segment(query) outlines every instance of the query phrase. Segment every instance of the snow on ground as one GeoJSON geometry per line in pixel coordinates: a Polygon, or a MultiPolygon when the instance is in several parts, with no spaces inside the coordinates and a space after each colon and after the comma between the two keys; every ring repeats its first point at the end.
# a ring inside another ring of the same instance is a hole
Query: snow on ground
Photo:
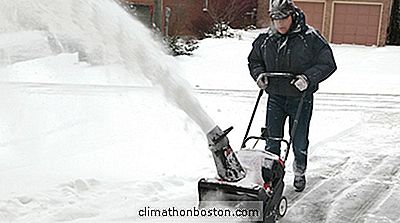
{"type": "MultiPolygon", "coordinates": [[[[223,128],[236,127],[228,136],[234,149],[239,148],[253,108],[258,91],[247,70],[247,56],[251,48],[251,43],[260,31],[237,31],[241,36],[233,39],[207,39],[200,41],[200,48],[191,56],[172,58],[165,56],[150,39],[146,30],[135,35],[135,29],[141,31],[145,28],[134,22],[124,35],[136,38],[121,56],[126,63],[115,62],[93,65],[80,61],[78,53],[55,53],[51,41],[40,32],[15,30],[13,22],[7,25],[13,29],[0,35],[1,54],[0,81],[0,189],[0,222],[153,222],[152,220],[139,218],[135,209],[163,202],[173,206],[181,202],[188,206],[197,204],[197,179],[215,176],[215,167],[208,149],[204,131],[212,120],[223,128]],[[40,51],[29,43],[39,42],[40,51]],[[146,49],[158,50],[147,56],[146,49]],[[189,81],[186,83],[176,74],[189,81]],[[164,73],[168,78],[162,79],[164,73]]],[[[338,67],[334,75],[322,84],[316,96],[310,136],[310,157],[307,189],[302,193],[294,193],[292,186],[291,155],[285,180],[287,184],[285,193],[289,201],[289,212],[280,222],[400,222],[399,206],[400,192],[399,151],[400,119],[399,64],[400,47],[389,46],[380,48],[344,45],[332,45],[338,67]]],[[[257,136],[264,122],[265,100],[261,101],[250,133],[257,136]]],[[[106,47],[121,47],[109,36],[97,43],[95,32],[94,44],[110,44],[106,47]]],[[[82,6],[83,1],[78,1],[74,7],[82,6]]],[[[44,13],[42,19],[51,14],[44,13]]]]}

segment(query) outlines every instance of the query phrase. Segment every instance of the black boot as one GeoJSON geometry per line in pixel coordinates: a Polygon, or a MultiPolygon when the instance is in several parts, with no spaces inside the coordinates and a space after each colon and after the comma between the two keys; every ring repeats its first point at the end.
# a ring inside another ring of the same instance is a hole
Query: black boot
{"type": "Polygon", "coordinates": [[[306,179],[304,175],[302,176],[295,176],[294,180],[294,184],[293,185],[295,189],[296,192],[301,192],[305,189],[306,183],[306,179]]]}

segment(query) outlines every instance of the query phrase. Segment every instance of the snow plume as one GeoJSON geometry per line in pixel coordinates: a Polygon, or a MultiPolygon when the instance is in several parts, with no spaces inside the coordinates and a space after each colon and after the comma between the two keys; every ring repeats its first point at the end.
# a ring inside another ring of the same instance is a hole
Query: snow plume
{"type": "Polygon", "coordinates": [[[112,0],[43,0],[39,1],[5,0],[0,0],[2,7],[0,11],[0,28],[2,33],[8,33],[32,31],[40,31],[48,42],[51,50],[49,54],[69,53],[78,52],[80,57],[94,65],[121,64],[136,78],[140,77],[161,88],[168,100],[187,113],[201,128],[206,133],[215,126],[211,118],[207,115],[193,95],[185,80],[178,76],[174,60],[163,51],[163,46],[153,39],[153,34],[146,27],[131,16],[112,0]]]}

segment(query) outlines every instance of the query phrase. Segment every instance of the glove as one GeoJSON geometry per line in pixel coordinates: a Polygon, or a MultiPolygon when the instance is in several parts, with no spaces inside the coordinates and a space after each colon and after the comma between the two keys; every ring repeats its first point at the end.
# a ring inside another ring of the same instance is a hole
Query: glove
{"type": "Polygon", "coordinates": [[[308,81],[307,77],[303,74],[299,75],[298,75],[291,81],[291,85],[292,83],[298,90],[302,92],[303,91],[307,89],[309,84],[308,81]]]}
{"type": "Polygon", "coordinates": [[[261,73],[258,77],[256,81],[257,84],[259,88],[264,90],[266,89],[268,85],[268,81],[267,74],[265,73],[261,73]]]}

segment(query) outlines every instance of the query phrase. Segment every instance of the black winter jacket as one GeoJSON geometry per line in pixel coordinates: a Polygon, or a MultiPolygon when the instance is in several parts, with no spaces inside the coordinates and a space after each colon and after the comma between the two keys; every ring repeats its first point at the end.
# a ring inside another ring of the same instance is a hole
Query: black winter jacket
{"type": "MultiPolygon", "coordinates": [[[[283,35],[279,34],[274,28],[269,28],[266,33],[260,34],[253,43],[253,47],[248,57],[249,67],[250,73],[255,81],[261,73],[276,72],[283,72],[296,74],[303,74],[308,78],[309,84],[305,94],[311,94],[318,90],[318,84],[330,76],[336,69],[336,64],[330,47],[326,40],[312,27],[306,25],[304,15],[300,9],[296,8],[293,17],[292,25],[287,34],[283,35]]],[[[266,91],[271,94],[275,94],[289,96],[300,96],[303,94],[294,85],[290,84],[291,78],[282,78],[270,77],[266,91]]]]}

